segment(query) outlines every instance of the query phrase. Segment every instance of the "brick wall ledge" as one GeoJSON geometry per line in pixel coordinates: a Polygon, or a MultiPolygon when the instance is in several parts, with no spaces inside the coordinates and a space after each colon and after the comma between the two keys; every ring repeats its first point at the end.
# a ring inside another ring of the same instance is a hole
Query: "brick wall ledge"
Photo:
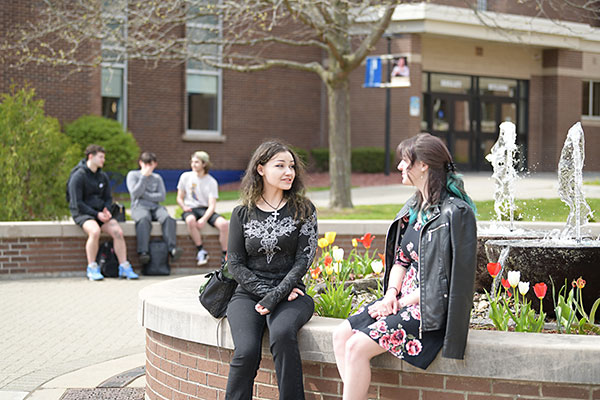
{"type": "MultiPolygon", "coordinates": [[[[0,222],[0,279],[20,279],[25,277],[84,276],[87,262],[84,251],[86,237],[83,231],[71,221],[15,222],[0,222]]],[[[171,263],[171,272],[177,274],[191,274],[218,267],[220,263],[220,247],[217,230],[209,225],[203,229],[204,245],[210,256],[209,263],[200,270],[196,266],[196,248],[189,236],[184,221],[177,221],[177,245],[184,249],[183,257],[175,263],[171,263]]],[[[320,220],[318,232],[337,231],[335,244],[349,251],[352,247],[352,238],[359,237],[366,233],[373,233],[375,238],[370,251],[382,252],[384,248],[384,241],[389,222],[385,220],[320,220]]],[[[135,225],[133,221],[128,221],[121,224],[126,240],[128,259],[136,270],[141,271],[141,265],[139,261],[136,248],[135,225]]],[[[487,276],[486,268],[487,260],[484,247],[485,240],[496,237],[489,228],[491,222],[478,222],[479,229],[478,270],[483,276],[487,276]]],[[[517,235],[523,235],[523,230],[548,231],[565,227],[563,223],[546,223],[516,222],[517,235]]],[[[595,238],[600,236],[600,223],[593,223],[585,226],[581,231],[595,238]]],[[[161,238],[161,230],[158,222],[153,222],[152,237],[161,238]]],[[[489,287],[489,282],[482,281],[477,284],[482,287],[489,287]]],[[[109,238],[105,234],[103,240],[109,238]]]]}
{"type": "MultiPolygon", "coordinates": [[[[462,378],[484,378],[483,382],[498,380],[510,380],[524,387],[529,383],[533,385],[544,385],[548,383],[565,387],[582,388],[576,385],[585,385],[585,393],[595,399],[600,395],[600,337],[551,334],[542,334],[470,330],[465,360],[454,360],[438,357],[426,371],[422,371],[386,353],[373,359],[372,366],[380,369],[417,374],[431,374],[462,378]]],[[[172,363],[166,373],[175,373],[174,364],[185,364],[183,355],[195,345],[207,347],[209,356],[218,344],[226,349],[233,349],[228,323],[224,320],[220,325],[218,320],[211,317],[198,302],[198,288],[204,277],[199,275],[184,277],[158,283],[145,288],[139,293],[138,320],[149,334],[147,342],[147,352],[150,371],[156,372],[155,352],[172,363]],[[173,351],[158,351],[154,338],[160,336],[159,342],[168,343],[173,351]]],[[[298,334],[303,361],[318,364],[335,364],[331,340],[332,332],[341,320],[319,317],[313,317],[298,334]]],[[[268,339],[263,344],[263,355],[269,356],[268,339]]],[[[335,366],[329,365],[329,371],[334,370],[335,366]]],[[[226,364],[229,360],[225,358],[222,362],[226,364]]],[[[162,366],[170,364],[163,362],[162,366]]]]}
{"type": "MultiPolygon", "coordinates": [[[[44,221],[22,222],[0,222],[0,238],[55,237],[86,237],[83,232],[72,220],[66,221],[44,221]]],[[[366,233],[371,233],[377,235],[385,235],[390,222],[386,220],[319,220],[319,230],[321,234],[327,231],[336,231],[338,235],[347,235],[360,236],[366,233]]],[[[550,222],[525,222],[517,221],[513,224],[516,230],[540,231],[549,231],[555,229],[562,229],[565,225],[564,223],[550,222]]],[[[582,233],[596,237],[600,236],[600,223],[591,223],[582,226],[582,233]]],[[[478,229],[480,235],[493,232],[493,223],[489,221],[478,221],[478,229]]],[[[127,221],[121,224],[125,236],[135,236],[135,225],[133,221],[127,221]]],[[[187,235],[186,225],[183,221],[177,220],[177,235],[187,235]]],[[[217,235],[217,230],[208,225],[202,232],[208,236],[217,235]]],[[[153,236],[161,236],[160,225],[154,221],[152,232],[153,236]]],[[[503,231],[507,230],[505,223],[503,231]]]]}

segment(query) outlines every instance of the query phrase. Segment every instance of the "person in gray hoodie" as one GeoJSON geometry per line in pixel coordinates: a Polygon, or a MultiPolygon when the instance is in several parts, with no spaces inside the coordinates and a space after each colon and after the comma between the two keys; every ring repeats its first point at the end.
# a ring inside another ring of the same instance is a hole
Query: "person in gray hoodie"
{"type": "Polygon", "coordinates": [[[86,270],[88,279],[95,281],[104,279],[96,260],[96,256],[98,251],[101,232],[108,233],[112,238],[115,253],[119,262],[119,277],[136,280],[138,276],[133,270],[131,265],[127,259],[126,245],[122,229],[109,210],[112,203],[112,199],[108,176],[102,170],[105,160],[105,150],[102,146],[91,144],[85,149],[85,157],[72,171],[67,184],[69,207],[73,219],[84,231],[88,237],[85,248],[88,265],[86,270]]]}
{"type": "Polygon", "coordinates": [[[149,244],[153,219],[161,223],[163,238],[167,244],[172,261],[177,261],[183,253],[182,249],[176,246],[176,222],[168,213],[167,209],[159,203],[165,200],[166,194],[165,184],[161,176],[153,171],[157,165],[157,156],[151,152],[143,152],[138,159],[140,169],[129,171],[126,179],[127,187],[131,197],[131,214],[136,226],[137,247],[140,263],[144,265],[150,263],[149,244]]]}

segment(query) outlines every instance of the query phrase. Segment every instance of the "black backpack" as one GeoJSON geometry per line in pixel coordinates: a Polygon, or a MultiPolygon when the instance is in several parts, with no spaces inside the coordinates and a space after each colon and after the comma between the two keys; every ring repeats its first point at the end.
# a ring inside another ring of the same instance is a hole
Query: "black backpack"
{"type": "Polygon", "coordinates": [[[112,241],[104,241],[100,246],[97,254],[96,261],[100,268],[101,272],[104,277],[119,277],[119,263],[114,250],[112,241]]]}
{"type": "Polygon", "coordinates": [[[149,251],[151,259],[149,263],[143,266],[142,274],[146,275],[169,275],[170,273],[169,257],[168,246],[163,240],[156,239],[149,242],[149,251]]]}

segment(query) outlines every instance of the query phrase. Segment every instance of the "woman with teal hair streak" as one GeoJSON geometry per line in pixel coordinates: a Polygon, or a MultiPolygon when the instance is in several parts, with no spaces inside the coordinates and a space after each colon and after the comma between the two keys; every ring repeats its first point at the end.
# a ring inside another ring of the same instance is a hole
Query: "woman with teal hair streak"
{"type": "Polygon", "coordinates": [[[402,208],[390,226],[386,238],[384,286],[384,297],[363,307],[347,319],[335,330],[333,338],[337,367],[344,383],[343,400],[366,399],[371,378],[370,359],[387,351],[393,355],[421,369],[426,369],[441,351],[442,357],[460,359],[464,357],[472,303],[477,248],[475,206],[465,191],[461,176],[457,174],[451,155],[441,139],[425,132],[400,143],[397,149],[402,184],[416,186],[415,194],[402,208]]]}

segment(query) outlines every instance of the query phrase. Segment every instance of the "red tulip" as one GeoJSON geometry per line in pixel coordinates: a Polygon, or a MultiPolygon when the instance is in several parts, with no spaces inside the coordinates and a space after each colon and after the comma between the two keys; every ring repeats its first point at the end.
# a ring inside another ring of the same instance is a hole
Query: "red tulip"
{"type": "Polygon", "coordinates": [[[326,266],[330,266],[332,264],[333,260],[333,258],[329,255],[327,255],[324,259],[324,265],[326,266]]]}
{"type": "Polygon", "coordinates": [[[492,277],[493,278],[495,278],[500,272],[501,268],[501,264],[499,263],[488,263],[487,266],[488,271],[492,277]]]}
{"type": "Polygon", "coordinates": [[[384,265],[385,265],[385,258],[384,254],[380,253],[378,253],[378,255],[384,265]]]}
{"type": "Polygon", "coordinates": [[[507,279],[502,278],[501,281],[502,286],[508,291],[509,288],[511,287],[510,284],[507,279]]]}
{"type": "Polygon", "coordinates": [[[533,288],[536,295],[540,300],[544,298],[547,291],[547,286],[545,283],[541,282],[534,285],[534,288],[533,288]]]}
{"type": "Polygon", "coordinates": [[[576,282],[576,284],[579,289],[583,289],[586,283],[586,281],[580,277],[579,277],[576,282]]]}

